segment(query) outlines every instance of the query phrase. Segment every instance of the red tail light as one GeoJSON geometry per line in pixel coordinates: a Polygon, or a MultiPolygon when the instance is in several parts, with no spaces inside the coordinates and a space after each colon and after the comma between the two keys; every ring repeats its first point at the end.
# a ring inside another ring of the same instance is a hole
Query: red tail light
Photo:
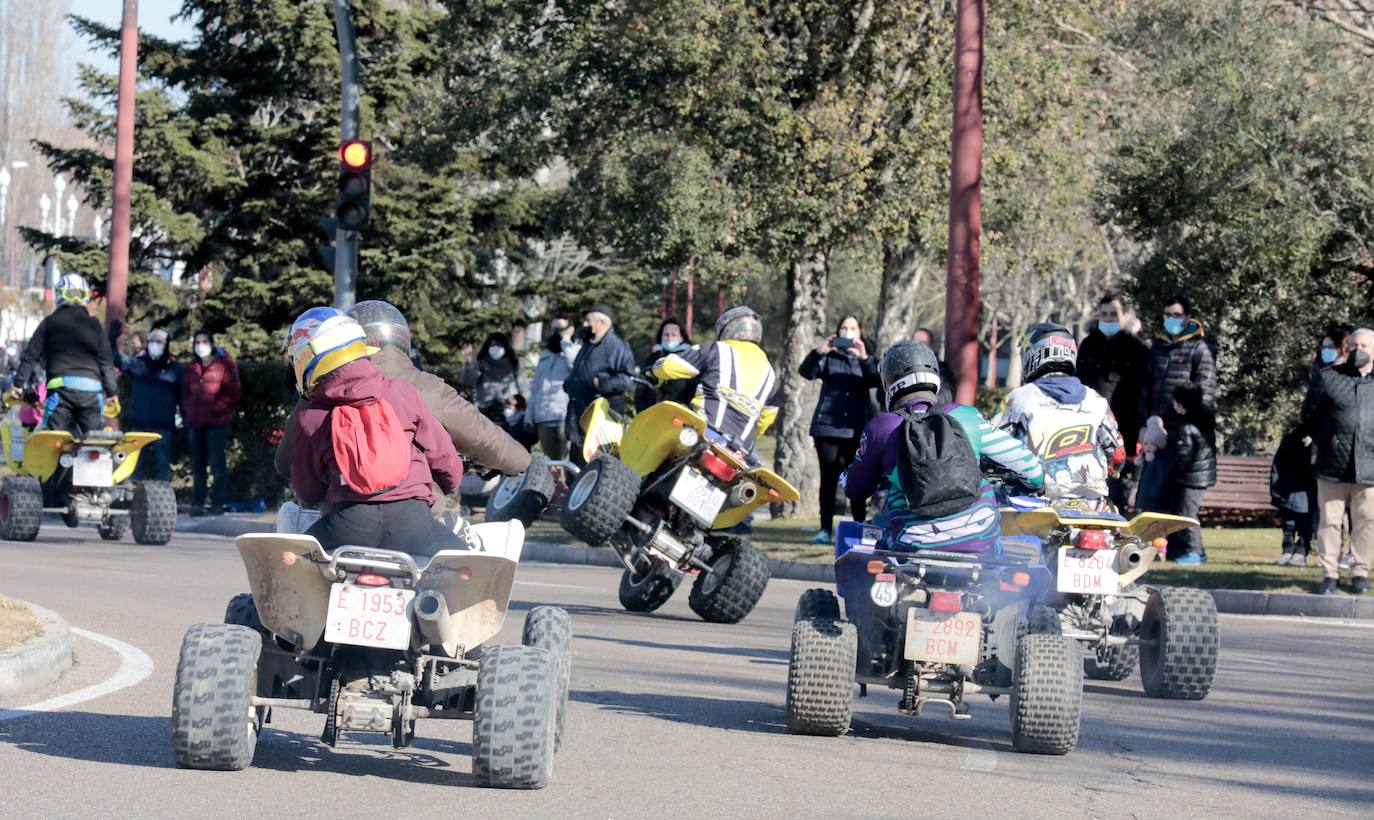
{"type": "Polygon", "coordinates": [[[704,451],[701,456],[700,462],[703,468],[722,481],[730,483],[739,473],[723,460],[709,451],[704,451]]]}
{"type": "Polygon", "coordinates": [[[939,591],[931,591],[928,609],[934,612],[956,613],[962,611],[962,596],[959,592],[939,591]]]}
{"type": "Polygon", "coordinates": [[[1108,533],[1106,531],[1097,529],[1084,529],[1079,532],[1076,541],[1076,546],[1081,549],[1093,550],[1104,549],[1110,546],[1108,533]]]}
{"type": "Polygon", "coordinates": [[[355,584],[362,586],[374,587],[387,586],[391,583],[387,577],[370,573],[364,573],[358,575],[355,579],[355,584]]]}

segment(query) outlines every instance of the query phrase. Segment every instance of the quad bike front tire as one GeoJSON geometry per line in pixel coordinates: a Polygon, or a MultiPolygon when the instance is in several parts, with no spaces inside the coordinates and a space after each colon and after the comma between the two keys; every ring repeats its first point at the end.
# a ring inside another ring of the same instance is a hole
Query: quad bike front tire
{"type": "Polygon", "coordinates": [[[794,734],[825,736],[839,736],[849,730],[852,717],[854,684],[857,653],[857,631],[853,624],[832,618],[817,617],[796,621],[793,628],[786,703],[787,729],[794,734]]]}
{"type": "Polygon", "coordinates": [[[98,535],[104,540],[111,541],[121,540],[129,530],[130,523],[128,515],[105,515],[97,526],[98,535]]]}
{"type": "Polygon", "coordinates": [[[1025,634],[1039,634],[1062,635],[1062,622],[1059,612],[1047,605],[1037,605],[1032,608],[1027,620],[1025,634]]]}
{"type": "Polygon", "coordinates": [[[1152,590],[1140,628],[1140,670],[1144,692],[1151,697],[1186,700],[1200,700],[1206,697],[1214,681],[1219,645],[1219,627],[1214,598],[1204,590],[1170,587],[1157,587],[1152,590]]]}
{"type": "Polygon", "coordinates": [[[561,512],[560,521],[564,529],[590,546],[602,546],[623,526],[625,519],[633,508],[639,493],[641,482],[640,475],[612,455],[602,454],[587,465],[569,491],[561,512]]]}
{"type": "Polygon", "coordinates": [[[571,622],[569,614],[559,607],[540,606],[533,609],[526,615],[522,635],[522,645],[544,648],[551,653],[555,662],[556,693],[557,705],[555,739],[555,752],[561,747],[570,686],[571,658],[571,622]]]}
{"type": "Polygon", "coordinates": [[[668,601],[675,592],[681,581],[681,574],[658,565],[648,574],[634,574],[627,569],[622,573],[618,594],[620,602],[625,610],[631,612],[646,613],[655,611],[668,601]]]}
{"type": "Polygon", "coordinates": [[[175,530],[177,510],[175,494],[169,482],[148,480],[136,483],[130,517],[135,542],[144,545],[164,545],[170,541],[175,530]]]}
{"type": "Polygon", "coordinates": [[[705,621],[717,623],[737,623],[749,614],[762,596],[771,576],[770,566],[764,554],[746,540],[732,538],[715,542],[710,563],[713,570],[699,574],[689,595],[689,607],[705,621]]]}
{"type": "Polygon", "coordinates": [[[43,501],[42,490],[37,478],[32,476],[6,476],[0,484],[0,538],[10,541],[34,541],[40,529],[43,501]]]}
{"type": "Polygon", "coordinates": [[[1021,752],[1052,755],[1066,755],[1077,743],[1081,719],[1083,666],[1077,642],[1059,634],[1025,634],[1018,642],[1010,709],[1013,748],[1021,752]]]}
{"type": "Polygon", "coordinates": [[[519,475],[505,477],[492,493],[485,514],[485,522],[519,521],[527,528],[536,522],[555,494],[555,482],[547,457],[539,453],[533,453],[527,470],[519,475]]]}
{"type": "Polygon", "coordinates": [[[257,742],[258,722],[253,716],[252,698],[256,692],[257,667],[262,647],[261,637],[249,627],[226,624],[196,624],[188,630],[182,644],[175,682],[171,719],[173,760],[178,767],[217,770],[242,770],[251,764],[257,742]]]}
{"type": "Polygon", "coordinates": [[[550,782],[557,735],[556,660],[547,649],[531,646],[495,646],[485,652],[478,670],[476,704],[473,725],[472,760],[473,772],[479,784],[488,787],[519,789],[541,789],[550,782]]]}
{"type": "Polygon", "coordinates": [[[264,641],[271,640],[271,634],[261,620],[252,593],[242,593],[233,597],[227,604],[223,623],[248,627],[261,635],[264,641]]]}
{"type": "Polygon", "coordinates": [[[1085,673],[1088,678],[1096,680],[1123,681],[1136,671],[1140,656],[1138,647],[1131,645],[1101,646],[1085,657],[1085,673]]]}
{"type": "Polygon", "coordinates": [[[794,613],[794,623],[815,618],[822,618],[832,620],[840,620],[841,616],[838,598],[833,591],[823,588],[812,588],[803,592],[798,601],[794,613]]]}

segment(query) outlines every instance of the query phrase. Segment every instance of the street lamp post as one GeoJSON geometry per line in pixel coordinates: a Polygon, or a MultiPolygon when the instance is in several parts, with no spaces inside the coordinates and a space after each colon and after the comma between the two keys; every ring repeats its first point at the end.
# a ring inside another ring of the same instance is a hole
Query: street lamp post
{"type": "Polygon", "coordinates": [[[52,234],[55,236],[62,236],[63,232],[62,209],[63,195],[67,185],[65,178],[60,174],[56,174],[53,179],[54,193],[55,191],[54,204],[55,206],[53,219],[52,234]]]}
{"type": "Polygon", "coordinates": [[[15,270],[15,241],[13,221],[7,218],[8,210],[8,191],[11,181],[17,176],[17,172],[28,167],[29,163],[23,160],[15,160],[5,165],[0,165],[0,226],[3,230],[6,246],[5,250],[6,268],[5,280],[7,285],[13,286],[16,282],[15,270]],[[9,168],[14,168],[15,173],[11,174],[9,168]]]}

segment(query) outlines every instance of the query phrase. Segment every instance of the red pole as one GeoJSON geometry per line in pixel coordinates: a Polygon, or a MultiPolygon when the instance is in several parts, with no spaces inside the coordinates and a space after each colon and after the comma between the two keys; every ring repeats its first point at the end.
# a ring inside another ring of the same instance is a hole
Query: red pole
{"type": "Polygon", "coordinates": [[[686,287],[686,305],[685,328],[690,336],[693,323],[694,301],[694,279],[695,257],[694,257],[689,265],[689,269],[686,287]]]}
{"type": "Polygon", "coordinates": [[[725,309],[725,290],[723,285],[718,285],[717,292],[717,317],[724,313],[725,309]]]}
{"type": "Polygon", "coordinates": [[[981,222],[981,163],[983,143],[983,122],[984,0],[958,0],[957,10],[951,148],[951,167],[945,333],[947,359],[956,376],[955,401],[971,405],[975,399],[978,364],[979,265],[981,222]]]}
{"type": "Polygon", "coordinates": [[[137,0],[124,0],[121,39],[112,208],[113,212],[111,224],[106,318],[107,324],[123,319],[125,314],[131,232],[131,197],[135,115],[138,34],[137,27],[137,0]]]}

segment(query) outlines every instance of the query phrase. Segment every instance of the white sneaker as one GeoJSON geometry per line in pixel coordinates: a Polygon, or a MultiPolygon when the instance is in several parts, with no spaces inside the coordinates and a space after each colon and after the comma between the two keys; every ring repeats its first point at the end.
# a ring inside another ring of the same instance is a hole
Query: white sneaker
{"type": "Polygon", "coordinates": [[[1283,553],[1277,561],[1275,562],[1277,566],[1285,566],[1296,565],[1297,562],[1295,561],[1296,555],[1292,553],[1283,553]]]}

